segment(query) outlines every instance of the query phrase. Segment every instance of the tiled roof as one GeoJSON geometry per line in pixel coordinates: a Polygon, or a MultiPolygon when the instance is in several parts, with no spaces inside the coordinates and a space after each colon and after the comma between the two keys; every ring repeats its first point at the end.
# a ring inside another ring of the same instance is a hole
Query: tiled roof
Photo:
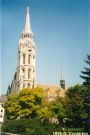
{"type": "Polygon", "coordinates": [[[39,85],[39,87],[41,87],[44,91],[46,97],[48,101],[51,101],[55,99],[56,98],[58,97],[56,96],[64,97],[65,93],[66,90],[64,90],[61,88],[56,86],[44,85],[39,85]]]}

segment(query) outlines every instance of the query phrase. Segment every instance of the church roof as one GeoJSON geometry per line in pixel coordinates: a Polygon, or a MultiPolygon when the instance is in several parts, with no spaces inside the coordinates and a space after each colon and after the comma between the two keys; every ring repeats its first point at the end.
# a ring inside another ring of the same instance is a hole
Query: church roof
{"type": "Polygon", "coordinates": [[[41,87],[44,91],[46,97],[48,101],[52,101],[56,99],[58,97],[56,96],[64,97],[65,93],[65,92],[66,91],[61,88],[57,86],[45,85],[39,85],[39,87],[41,87]]]}

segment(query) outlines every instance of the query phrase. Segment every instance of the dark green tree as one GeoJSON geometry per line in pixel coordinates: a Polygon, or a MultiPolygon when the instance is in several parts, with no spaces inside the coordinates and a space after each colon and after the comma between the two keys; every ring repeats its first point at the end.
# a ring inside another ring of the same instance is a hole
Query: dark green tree
{"type": "Polygon", "coordinates": [[[52,117],[58,119],[59,124],[63,126],[64,125],[63,121],[65,117],[65,113],[64,102],[64,98],[57,98],[56,100],[51,102],[51,106],[50,106],[52,114],[52,117]]]}
{"type": "Polygon", "coordinates": [[[86,111],[88,114],[90,118],[90,55],[87,55],[87,59],[85,61],[88,65],[88,67],[84,67],[85,71],[81,71],[82,75],[79,76],[84,80],[83,84],[86,88],[86,91],[84,93],[84,102],[86,111]]]}
{"type": "Polygon", "coordinates": [[[85,86],[81,85],[76,85],[74,86],[69,88],[67,92],[66,90],[66,95],[65,99],[66,105],[65,110],[66,108],[66,116],[67,120],[66,125],[69,127],[79,128],[84,127],[83,122],[83,120],[87,118],[87,113],[85,112],[84,105],[84,101],[83,94],[85,90],[85,86]]]}
{"type": "Polygon", "coordinates": [[[90,55],[87,55],[87,60],[84,61],[88,64],[88,67],[84,67],[84,70],[86,71],[81,71],[82,75],[79,76],[83,79],[84,79],[83,85],[84,84],[86,86],[90,86],[90,55]]]}

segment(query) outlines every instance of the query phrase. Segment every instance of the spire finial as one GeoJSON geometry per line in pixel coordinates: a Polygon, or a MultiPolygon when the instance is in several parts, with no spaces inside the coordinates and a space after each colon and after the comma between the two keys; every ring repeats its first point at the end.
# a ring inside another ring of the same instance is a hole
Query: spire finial
{"type": "Polygon", "coordinates": [[[26,14],[26,20],[25,29],[25,33],[32,33],[30,25],[30,20],[29,16],[30,10],[29,12],[29,7],[27,7],[26,14]]]}
{"type": "Polygon", "coordinates": [[[61,64],[61,80],[64,80],[64,77],[62,68],[63,66],[61,64]]]}
{"type": "Polygon", "coordinates": [[[60,85],[62,89],[65,89],[65,82],[63,73],[62,68],[62,64],[61,67],[61,74],[60,85]]]}
{"type": "Polygon", "coordinates": [[[27,12],[29,12],[29,7],[27,7],[27,12]]]}

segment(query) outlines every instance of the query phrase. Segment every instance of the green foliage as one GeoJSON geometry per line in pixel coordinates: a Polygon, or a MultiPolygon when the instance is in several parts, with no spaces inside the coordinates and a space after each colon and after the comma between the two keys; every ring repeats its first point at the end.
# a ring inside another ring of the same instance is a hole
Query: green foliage
{"type": "Polygon", "coordinates": [[[3,123],[2,128],[2,132],[17,133],[15,134],[24,135],[52,135],[54,131],[55,132],[75,132],[73,133],[78,132],[84,132],[84,129],[82,128],[76,128],[78,129],[74,128],[68,128],[64,129],[59,125],[54,124],[49,122],[48,120],[47,123],[42,122],[44,121],[40,122],[42,121],[35,119],[30,120],[30,119],[27,120],[23,119],[21,120],[13,120],[5,121],[7,122],[3,123]]]}
{"type": "Polygon", "coordinates": [[[18,95],[16,95],[10,96],[12,95],[8,96],[8,99],[5,104],[5,109],[8,120],[9,118],[12,119],[16,119],[17,118],[19,114],[20,106],[18,100],[18,95]]]}
{"type": "Polygon", "coordinates": [[[84,61],[89,65],[88,67],[84,67],[84,70],[86,71],[81,71],[82,75],[79,76],[83,79],[84,79],[83,85],[84,84],[86,86],[90,86],[90,55],[87,55],[87,60],[84,61]]]}
{"type": "Polygon", "coordinates": [[[10,120],[5,122],[2,126],[2,132],[5,131],[3,132],[17,133],[21,135],[36,135],[34,134],[39,135],[46,135],[50,133],[50,134],[54,132],[53,131],[57,130],[56,129],[60,131],[60,129],[61,129],[59,125],[58,126],[54,124],[52,124],[48,122],[47,123],[46,125],[43,121],[41,122],[40,120],[34,119],[30,120],[30,119],[27,120],[23,119],[21,120],[10,120]]]}
{"type": "Polygon", "coordinates": [[[84,92],[83,96],[84,100],[84,103],[85,109],[88,115],[89,118],[90,116],[90,86],[87,86],[85,91],[84,92]]]}
{"type": "Polygon", "coordinates": [[[5,104],[6,116],[8,119],[12,119],[27,118],[32,118],[39,117],[37,118],[49,117],[49,113],[50,114],[47,105],[46,107],[47,102],[45,100],[43,90],[41,88],[37,87],[38,88],[32,89],[26,88],[21,91],[20,92],[20,93],[16,95],[12,95],[8,96],[8,98],[5,104]]]}
{"type": "Polygon", "coordinates": [[[88,63],[88,67],[84,67],[84,71],[81,71],[82,75],[79,76],[84,80],[83,85],[87,86],[86,87],[86,90],[84,94],[84,101],[86,112],[87,112],[89,117],[90,117],[90,55],[87,55],[87,59],[85,61],[87,65],[88,63]]]}
{"type": "Polygon", "coordinates": [[[63,124],[63,120],[65,117],[65,111],[63,99],[64,98],[60,99],[62,98],[57,98],[55,101],[51,102],[51,107],[52,117],[57,118],[58,119],[60,124],[63,124]]]}
{"type": "Polygon", "coordinates": [[[66,110],[66,114],[67,118],[66,125],[70,126],[71,127],[81,127],[85,126],[83,124],[83,120],[87,118],[87,113],[85,111],[84,106],[85,108],[84,103],[83,94],[85,90],[85,87],[82,85],[76,85],[73,87],[69,88],[67,92],[66,93],[65,101],[66,103],[66,108],[65,106],[66,110]]]}
{"type": "MultiPolygon", "coordinates": [[[[57,131],[61,130],[61,127],[68,127],[68,128],[72,127],[81,128],[85,126],[83,122],[83,120],[87,118],[88,115],[86,109],[87,108],[86,103],[86,95],[87,87],[83,85],[76,85],[74,86],[69,88],[66,92],[66,94],[64,98],[57,97],[57,98],[55,101],[49,102],[46,101],[44,95],[43,91],[41,88],[37,87],[34,89],[26,88],[19,92],[21,93],[14,95],[9,95],[7,100],[5,104],[6,114],[7,119],[18,121],[18,119],[22,119],[20,120],[26,119],[27,121],[25,124],[25,125],[23,125],[23,122],[20,121],[24,131],[22,133],[24,132],[28,134],[32,134],[33,135],[33,132],[38,132],[38,134],[44,133],[44,132],[49,130],[54,132],[57,128],[57,131]],[[32,121],[33,120],[35,121],[37,125],[31,125],[34,127],[31,127],[30,123],[27,124],[28,120],[29,118],[29,122],[32,121]],[[52,121],[53,119],[59,121],[59,122],[58,126],[56,123],[51,123],[54,121],[52,121]],[[50,126],[54,126],[52,130],[50,126]],[[30,127],[26,126],[28,127],[25,126],[26,125],[30,125],[30,127]],[[41,130],[40,128],[41,126],[41,130]],[[43,129],[44,128],[46,129],[43,129]]],[[[18,127],[18,131],[20,130],[17,124],[16,127],[15,131],[16,131],[18,127]]],[[[8,122],[7,124],[3,126],[7,129],[6,125],[8,125],[8,122]]],[[[90,99],[88,99],[88,103],[90,100],[90,99]]],[[[14,132],[14,129],[13,130],[14,132]]]]}

